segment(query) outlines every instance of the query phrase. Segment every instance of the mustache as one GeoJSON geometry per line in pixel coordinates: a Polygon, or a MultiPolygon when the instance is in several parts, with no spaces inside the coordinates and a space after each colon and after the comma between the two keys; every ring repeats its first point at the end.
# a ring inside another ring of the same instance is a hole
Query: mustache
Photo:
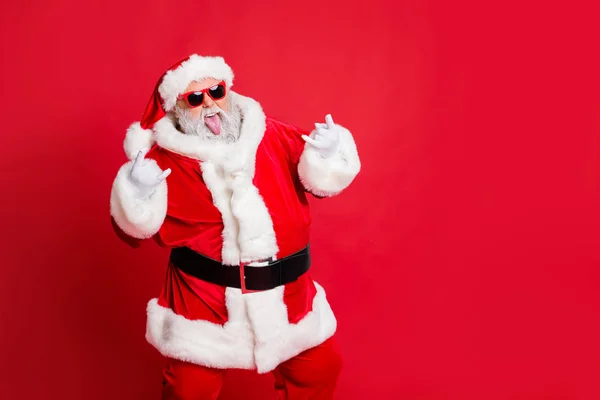
{"type": "Polygon", "coordinates": [[[228,143],[234,142],[239,138],[242,121],[242,117],[239,107],[234,103],[230,101],[227,112],[215,104],[210,107],[204,108],[194,115],[192,115],[192,110],[176,106],[173,113],[182,132],[191,135],[199,136],[207,140],[221,141],[228,143]],[[221,135],[215,136],[205,124],[205,117],[216,112],[221,120],[221,135]]]}
{"type": "Polygon", "coordinates": [[[201,112],[201,115],[202,119],[207,115],[214,114],[218,114],[221,116],[225,115],[226,114],[225,111],[216,105],[213,106],[208,108],[203,108],[201,112]]]}
{"type": "Polygon", "coordinates": [[[229,116],[227,112],[216,105],[210,107],[206,108],[202,108],[201,113],[193,116],[192,110],[188,109],[182,109],[176,106],[175,113],[179,119],[183,119],[190,123],[196,123],[200,124],[204,122],[205,116],[213,114],[218,114],[223,121],[229,118],[229,116]]]}

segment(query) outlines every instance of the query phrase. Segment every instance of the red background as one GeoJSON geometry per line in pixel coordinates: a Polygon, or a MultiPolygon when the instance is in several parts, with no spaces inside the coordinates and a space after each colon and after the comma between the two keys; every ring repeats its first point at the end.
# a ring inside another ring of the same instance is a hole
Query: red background
{"type": "MultiPolygon", "coordinates": [[[[292,7],[281,2],[111,1],[91,5],[79,1],[4,2],[0,13],[1,45],[2,175],[1,218],[4,234],[0,275],[2,399],[159,399],[161,358],[144,340],[146,301],[159,293],[168,252],[151,244],[132,251],[117,240],[109,226],[109,191],[118,167],[126,160],[121,145],[128,124],[139,119],[158,77],[170,64],[191,53],[223,55],[236,72],[235,90],[258,99],[270,116],[308,128],[328,113],[355,134],[364,169],[344,196],[314,202],[314,274],[325,287],[339,320],[339,340],[346,358],[337,399],[600,399],[600,210],[600,118],[597,10],[571,1],[565,5],[479,2],[383,1],[325,3],[311,0],[292,7]]],[[[271,377],[239,371],[228,375],[222,399],[272,399],[271,377]]]]}

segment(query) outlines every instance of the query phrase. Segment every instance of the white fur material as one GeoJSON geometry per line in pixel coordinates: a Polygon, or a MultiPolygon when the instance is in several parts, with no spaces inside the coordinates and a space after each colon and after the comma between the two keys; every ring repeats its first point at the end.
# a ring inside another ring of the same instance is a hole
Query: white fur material
{"type": "Polygon", "coordinates": [[[272,221],[263,199],[258,190],[252,183],[255,171],[255,158],[257,149],[263,137],[266,127],[265,116],[259,104],[255,100],[230,92],[234,106],[240,108],[243,120],[239,139],[233,143],[206,140],[198,136],[187,135],[177,130],[171,116],[166,116],[156,123],[154,128],[157,144],[170,151],[195,159],[200,162],[204,180],[213,198],[213,203],[221,213],[224,225],[222,259],[226,265],[237,265],[241,262],[249,262],[275,257],[278,252],[278,248],[272,221]]]}
{"type": "MultiPolygon", "coordinates": [[[[318,150],[307,143],[299,160],[298,171],[300,179],[304,187],[310,192],[316,195],[321,196],[330,197],[338,194],[350,185],[360,170],[361,166],[355,142],[351,134],[347,129],[337,125],[341,129],[340,136],[340,147],[338,153],[329,158],[325,159],[319,155],[318,150]]],[[[314,138],[315,132],[313,131],[310,136],[314,138]]]]}
{"type": "Polygon", "coordinates": [[[227,95],[232,97],[232,105],[240,109],[243,120],[239,139],[233,143],[227,143],[217,140],[207,140],[199,136],[185,134],[176,129],[173,115],[169,114],[154,124],[155,142],[161,147],[178,154],[201,161],[209,161],[216,165],[222,166],[231,174],[239,171],[248,173],[253,176],[256,150],[263,137],[266,128],[265,115],[259,103],[252,99],[233,92],[227,95]]]}
{"type": "Polygon", "coordinates": [[[140,122],[134,122],[127,130],[124,142],[124,148],[126,155],[129,160],[134,160],[138,152],[143,149],[149,149],[155,144],[154,135],[152,129],[143,129],[140,124],[140,122]]]}
{"type": "Polygon", "coordinates": [[[253,369],[255,365],[253,351],[253,338],[247,319],[244,299],[239,289],[226,288],[226,304],[228,312],[228,321],[223,325],[201,320],[192,321],[174,313],[171,309],[159,306],[156,298],[148,302],[146,340],[165,356],[214,368],[230,368],[253,369]]]}
{"type": "Polygon", "coordinates": [[[215,207],[220,211],[223,222],[223,230],[222,235],[223,239],[222,254],[222,263],[225,265],[239,265],[240,261],[240,251],[237,240],[238,236],[238,226],[231,211],[231,192],[227,187],[225,180],[222,175],[222,169],[220,175],[215,165],[211,162],[203,162],[201,165],[202,174],[206,185],[211,193],[215,207]]]}
{"type": "Polygon", "coordinates": [[[313,310],[295,325],[288,322],[287,311],[283,298],[284,291],[282,286],[269,291],[246,294],[246,304],[248,316],[255,335],[255,347],[254,352],[257,369],[259,373],[269,372],[285,361],[308,349],[321,344],[335,333],[337,326],[337,322],[333,312],[327,300],[324,289],[315,282],[317,292],[313,301],[313,310]]]}
{"type": "Polygon", "coordinates": [[[295,324],[289,324],[287,310],[283,301],[283,287],[259,293],[241,294],[240,289],[226,288],[226,302],[228,313],[228,320],[223,326],[205,321],[191,321],[177,315],[169,309],[159,306],[155,298],[148,303],[147,340],[165,356],[215,368],[228,368],[255,369],[260,373],[270,372],[278,365],[308,349],[321,344],[335,333],[337,323],[322,287],[315,282],[317,290],[312,309],[302,320],[295,324]]]}
{"type": "Polygon", "coordinates": [[[164,110],[167,112],[173,109],[177,101],[177,96],[185,92],[186,88],[191,82],[201,80],[205,78],[212,78],[225,81],[228,88],[232,87],[234,75],[232,69],[227,65],[222,57],[204,57],[194,54],[187,60],[174,70],[167,71],[158,89],[163,102],[164,110]]]}
{"type": "MultiPolygon", "coordinates": [[[[160,228],[166,216],[167,208],[167,184],[165,179],[160,183],[156,190],[148,199],[143,200],[136,198],[135,188],[128,178],[134,161],[129,161],[121,167],[115,179],[111,190],[110,207],[110,213],[119,227],[126,233],[134,238],[145,239],[154,235],[160,228]]],[[[149,161],[151,166],[155,167],[156,176],[162,172],[154,160],[149,161]]]]}
{"type": "Polygon", "coordinates": [[[231,206],[231,211],[236,219],[239,229],[238,240],[241,262],[246,263],[275,257],[279,251],[271,217],[262,197],[252,182],[252,176],[245,174],[237,174],[230,180],[228,180],[232,193],[230,204],[231,206]]]}

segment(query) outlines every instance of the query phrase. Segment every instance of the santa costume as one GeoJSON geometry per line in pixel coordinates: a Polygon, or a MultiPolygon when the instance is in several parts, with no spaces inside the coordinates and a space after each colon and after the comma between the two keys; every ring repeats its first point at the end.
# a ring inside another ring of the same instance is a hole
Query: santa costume
{"type": "MultiPolygon", "coordinates": [[[[111,191],[110,208],[114,228],[122,239],[134,246],[141,240],[152,239],[171,250],[164,286],[159,296],[148,303],[146,340],[172,362],[165,374],[165,385],[188,385],[175,375],[181,368],[204,370],[203,379],[231,368],[253,369],[261,373],[272,372],[285,374],[282,368],[298,360],[298,356],[325,348],[336,331],[336,320],[322,287],[310,277],[309,227],[311,223],[307,194],[322,197],[338,195],[351,183],[360,170],[360,162],[351,132],[339,125],[334,127],[339,134],[339,145],[334,155],[325,159],[301,135],[316,135],[267,117],[257,101],[231,91],[233,72],[222,58],[193,55],[172,66],[159,80],[141,121],[131,125],[123,142],[128,161],[118,171],[111,191]],[[224,81],[233,104],[241,111],[242,123],[239,137],[233,144],[186,134],[181,131],[172,112],[178,99],[190,83],[210,78],[224,81]],[[148,198],[140,199],[131,183],[130,173],[140,150],[158,175],[169,168],[171,172],[148,198]]],[[[307,392],[282,378],[277,384],[287,398],[306,396],[307,392]]],[[[314,389],[310,398],[329,398],[314,389]]],[[[188,389],[172,388],[173,393],[188,389]]],[[[170,398],[184,398],[181,393],[170,398]]]]}

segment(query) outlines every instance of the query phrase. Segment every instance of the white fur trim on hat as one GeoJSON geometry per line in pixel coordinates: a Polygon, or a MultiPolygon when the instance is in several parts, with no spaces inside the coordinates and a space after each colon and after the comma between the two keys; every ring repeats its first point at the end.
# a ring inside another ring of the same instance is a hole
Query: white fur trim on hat
{"type": "Polygon", "coordinates": [[[194,54],[177,68],[166,73],[158,89],[161,97],[164,103],[163,106],[166,112],[170,111],[176,104],[178,95],[182,94],[191,82],[201,80],[205,78],[211,78],[225,81],[228,88],[232,87],[234,75],[232,69],[227,65],[222,57],[204,57],[194,54]]]}
{"type": "Polygon", "coordinates": [[[140,122],[134,122],[127,130],[124,142],[124,148],[126,155],[129,160],[134,160],[139,151],[143,149],[149,150],[155,144],[155,138],[151,129],[143,129],[140,124],[140,122]]]}

